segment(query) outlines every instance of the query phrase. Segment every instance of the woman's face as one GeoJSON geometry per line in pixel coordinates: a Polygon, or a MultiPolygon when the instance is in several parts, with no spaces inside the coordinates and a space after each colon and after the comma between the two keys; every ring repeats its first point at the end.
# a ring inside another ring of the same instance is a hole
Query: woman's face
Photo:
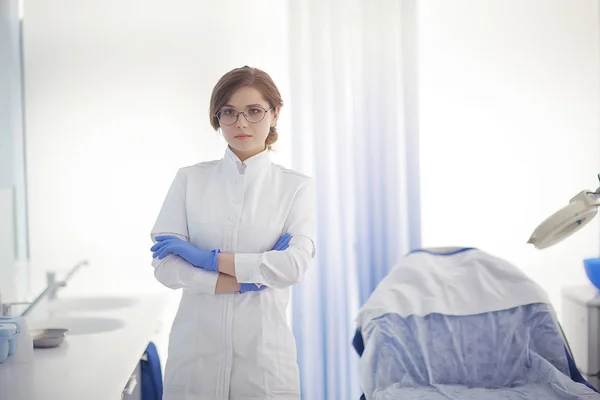
{"type": "Polygon", "coordinates": [[[266,146],[265,141],[269,133],[270,128],[276,124],[278,113],[277,109],[272,109],[268,102],[263,99],[262,93],[253,87],[245,86],[234,92],[228,102],[218,112],[220,128],[225,139],[234,153],[243,161],[265,150],[266,146]]]}

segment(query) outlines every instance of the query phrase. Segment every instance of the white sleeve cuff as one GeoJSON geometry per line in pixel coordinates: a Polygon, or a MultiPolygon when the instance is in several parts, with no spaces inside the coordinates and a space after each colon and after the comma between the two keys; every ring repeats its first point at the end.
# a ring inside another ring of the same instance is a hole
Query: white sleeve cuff
{"type": "Polygon", "coordinates": [[[202,269],[194,267],[191,279],[192,282],[190,286],[195,291],[199,291],[203,293],[214,294],[216,293],[216,286],[219,274],[214,272],[206,271],[202,269]]]}
{"type": "Polygon", "coordinates": [[[234,265],[236,278],[239,283],[258,283],[265,282],[261,274],[260,267],[262,263],[262,258],[263,254],[259,253],[236,253],[234,256],[234,265]]]}

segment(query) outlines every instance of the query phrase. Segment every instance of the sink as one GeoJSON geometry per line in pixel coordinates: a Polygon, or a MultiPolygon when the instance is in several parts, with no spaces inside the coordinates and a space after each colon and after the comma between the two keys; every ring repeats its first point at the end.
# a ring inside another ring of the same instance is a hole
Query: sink
{"type": "Polygon", "coordinates": [[[35,320],[30,323],[29,330],[56,328],[64,329],[68,329],[67,335],[80,335],[93,334],[113,331],[125,327],[125,322],[121,320],[113,318],[78,317],[77,317],[59,317],[43,320],[35,320]]]}
{"type": "Polygon", "coordinates": [[[125,297],[70,297],[60,298],[59,298],[50,302],[52,309],[58,311],[101,311],[114,309],[125,308],[134,305],[137,301],[137,299],[125,297]]]}

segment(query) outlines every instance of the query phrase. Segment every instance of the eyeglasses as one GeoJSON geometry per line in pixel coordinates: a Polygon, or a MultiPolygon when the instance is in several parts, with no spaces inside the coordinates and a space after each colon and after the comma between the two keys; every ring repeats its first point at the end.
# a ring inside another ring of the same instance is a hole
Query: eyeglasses
{"type": "Polygon", "coordinates": [[[267,110],[261,107],[255,106],[247,109],[242,112],[237,112],[235,109],[227,107],[220,110],[215,114],[221,124],[226,125],[231,125],[236,123],[238,119],[240,114],[243,114],[246,120],[251,123],[257,123],[261,122],[269,111],[273,110],[273,107],[267,110]]]}

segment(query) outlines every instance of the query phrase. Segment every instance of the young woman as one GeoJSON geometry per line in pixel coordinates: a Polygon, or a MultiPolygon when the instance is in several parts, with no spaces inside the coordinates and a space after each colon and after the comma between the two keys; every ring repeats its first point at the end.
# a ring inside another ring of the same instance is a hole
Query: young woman
{"type": "Polygon", "coordinates": [[[315,215],[312,180],[301,174],[272,163],[268,153],[277,136],[276,125],[282,105],[281,95],[269,75],[260,70],[246,66],[226,73],[214,87],[210,104],[210,121],[215,130],[220,129],[228,145],[223,159],[181,168],[176,175],[152,231],[154,273],[157,280],[171,289],[183,289],[182,299],[170,333],[169,350],[165,373],[164,400],[300,400],[300,389],[295,342],[286,318],[290,286],[300,282],[315,253],[315,215]]]}

